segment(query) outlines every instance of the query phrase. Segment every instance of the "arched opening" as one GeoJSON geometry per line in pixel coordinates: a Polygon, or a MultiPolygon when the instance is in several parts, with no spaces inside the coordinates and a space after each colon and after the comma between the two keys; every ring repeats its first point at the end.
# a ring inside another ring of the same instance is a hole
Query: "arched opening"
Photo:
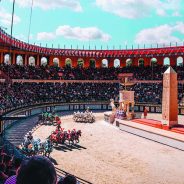
{"type": "Polygon", "coordinates": [[[35,59],[32,55],[30,58],[29,56],[28,63],[30,66],[35,66],[35,59]]]}
{"type": "Polygon", "coordinates": [[[177,58],[177,66],[183,66],[183,56],[182,58],[181,56],[177,58]]]}
{"type": "Polygon", "coordinates": [[[96,60],[94,59],[90,59],[89,63],[90,61],[89,66],[91,68],[95,68],[96,66],[96,60]]]}
{"type": "Polygon", "coordinates": [[[107,68],[108,66],[108,60],[107,59],[103,59],[102,62],[102,66],[103,68],[107,68]]]}
{"type": "Polygon", "coordinates": [[[42,57],[41,60],[41,66],[45,66],[49,63],[48,62],[46,57],[42,57]]]}
{"type": "Polygon", "coordinates": [[[9,54],[5,54],[4,59],[4,64],[8,64],[6,65],[11,64],[11,58],[9,54]]]}
{"type": "Polygon", "coordinates": [[[157,66],[157,59],[156,58],[152,58],[150,61],[150,66],[157,66]]]}
{"type": "Polygon", "coordinates": [[[80,57],[77,61],[77,66],[82,67],[84,66],[84,60],[81,58],[80,57]]]}
{"type": "Polygon", "coordinates": [[[126,67],[128,67],[132,66],[132,58],[131,60],[130,58],[126,60],[126,67]]]}
{"type": "Polygon", "coordinates": [[[170,64],[170,58],[169,57],[165,57],[164,60],[164,64],[163,62],[164,66],[169,66],[170,64]]]}
{"type": "Polygon", "coordinates": [[[65,66],[70,67],[72,67],[72,60],[69,58],[68,57],[65,61],[65,66]]]}
{"type": "Polygon", "coordinates": [[[23,57],[20,55],[19,54],[16,58],[16,64],[22,66],[23,64],[23,57]]]}
{"type": "Polygon", "coordinates": [[[114,66],[115,68],[119,68],[120,66],[120,60],[119,59],[115,59],[114,62],[114,66]]]}
{"type": "Polygon", "coordinates": [[[140,67],[144,67],[144,59],[142,58],[141,57],[138,61],[138,66],[140,67]]]}
{"type": "Polygon", "coordinates": [[[58,58],[54,58],[53,60],[53,64],[55,67],[59,67],[59,59],[58,58]]]}

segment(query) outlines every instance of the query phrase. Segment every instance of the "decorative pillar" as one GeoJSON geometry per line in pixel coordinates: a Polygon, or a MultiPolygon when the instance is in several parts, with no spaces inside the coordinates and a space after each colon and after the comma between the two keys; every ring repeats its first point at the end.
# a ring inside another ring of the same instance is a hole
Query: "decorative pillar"
{"type": "Polygon", "coordinates": [[[36,60],[36,66],[40,66],[40,57],[41,56],[37,55],[36,60]]]}
{"type": "Polygon", "coordinates": [[[132,66],[134,66],[138,67],[139,66],[138,62],[139,58],[129,58],[132,59],[132,66]]]}
{"type": "Polygon", "coordinates": [[[4,61],[3,52],[1,52],[0,61],[0,63],[3,63],[4,61]]]}
{"type": "Polygon", "coordinates": [[[16,64],[16,56],[14,52],[13,53],[13,57],[12,64],[16,64]]]}
{"type": "Polygon", "coordinates": [[[48,60],[48,64],[49,66],[53,66],[54,64],[53,59],[56,57],[54,56],[49,56],[48,60]]]}
{"type": "Polygon", "coordinates": [[[126,67],[126,60],[123,58],[124,59],[120,58],[120,68],[126,67]]]}
{"type": "Polygon", "coordinates": [[[126,108],[127,106],[127,115],[129,115],[130,107],[128,102],[126,108]]]}
{"type": "Polygon", "coordinates": [[[157,65],[162,66],[163,66],[164,60],[163,62],[164,58],[160,56],[157,57],[155,57],[157,60],[157,65]]]}
{"type": "Polygon", "coordinates": [[[75,67],[73,68],[77,67],[77,64],[78,58],[74,57],[72,59],[72,67],[75,67]]]}
{"type": "Polygon", "coordinates": [[[25,60],[24,65],[27,66],[28,64],[28,55],[25,55],[25,60]]]}
{"type": "Polygon", "coordinates": [[[114,58],[110,58],[106,60],[108,60],[108,68],[110,68],[114,67],[114,58]]]}
{"type": "Polygon", "coordinates": [[[84,61],[84,68],[89,68],[90,64],[90,58],[85,58],[84,61]]]}
{"type": "Polygon", "coordinates": [[[146,67],[151,65],[151,58],[147,57],[143,58],[144,60],[144,66],[146,67]]]}
{"type": "Polygon", "coordinates": [[[163,79],[163,88],[162,105],[162,116],[163,122],[162,120],[163,125],[167,126],[168,127],[173,127],[173,126],[178,124],[178,87],[177,74],[173,69],[172,67],[169,67],[164,74],[163,79]]]}
{"type": "Polygon", "coordinates": [[[175,66],[177,65],[177,57],[175,56],[169,57],[170,59],[170,66],[174,67],[175,66]]]}
{"type": "Polygon", "coordinates": [[[65,62],[66,58],[64,57],[59,57],[59,67],[63,67],[61,68],[65,67],[65,62]]]}
{"type": "Polygon", "coordinates": [[[101,58],[96,58],[96,68],[101,68],[102,66],[101,58]]]}

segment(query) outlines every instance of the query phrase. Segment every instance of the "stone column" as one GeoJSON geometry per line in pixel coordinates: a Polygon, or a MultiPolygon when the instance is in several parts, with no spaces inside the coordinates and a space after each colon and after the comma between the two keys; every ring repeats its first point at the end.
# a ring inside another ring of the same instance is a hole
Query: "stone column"
{"type": "Polygon", "coordinates": [[[96,68],[101,68],[102,66],[101,58],[97,58],[96,61],[96,68]]]}
{"type": "Polygon", "coordinates": [[[28,55],[25,55],[25,60],[24,65],[27,66],[28,64],[28,55]]]}
{"type": "Polygon", "coordinates": [[[37,55],[36,60],[36,66],[40,66],[40,57],[41,56],[37,55]]]}
{"type": "Polygon", "coordinates": [[[108,60],[108,68],[110,68],[114,67],[114,58],[110,58],[106,59],[108,60]]]}
{"type": "Polygon", "coordinates": [[[4,63],[3,51],[2,53],[1,51],[1,56],[0,63],[4,63]]]}
{"type": "Polygon", "coordinates": [[[120,58],[120,68],[126,67],[126,62],[125,58],[120,58]]]}
{"type": "Polygon", "coordinates": [[[177,74],[173,69],[172,67],[169,67],[164,74],[163,79],[163,88],[162,105],[162,119],[163,119],[162,123],[167,126],[170,127],[171,127],[178,124],[178,87],[177,74]]]}
{"type": "Polygon", "coordinates": [[[14,52],[13,51],[13,55],[12,64],[16,64],[16,56],[14,52]]]}

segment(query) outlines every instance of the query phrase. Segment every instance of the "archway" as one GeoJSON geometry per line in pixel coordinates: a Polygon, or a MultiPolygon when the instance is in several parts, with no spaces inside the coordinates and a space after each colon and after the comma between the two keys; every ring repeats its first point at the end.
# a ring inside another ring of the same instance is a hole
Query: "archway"
{"type": "Polygon", "coordinates": [[[16,58],[16,64],[22,66],[23,64],[23,57],[20,55],[19,54],[16,58]]]}
{"type": "Polygon", "coordinates": [[[108,66],[108,60],[107,59],[103,59],[102,62],[102,66],[103,68],[107,68],[108,66]]]}
{"type": "Polygon", "coordinates": [[[48,63],[48,61],[46,57],[42,57],[41,60],[41,66],[46,66],[48,63]]]}
{"type": "Polygon", "coordinates": [[[96,66],[96,60],[94,59],[90,59],[89,63],[90,61],[89,66],[91,68],[95,68],[96,66]]]}
{"type": "Polygon", "coordinates": [[[144,59],[142,58],[141,57],[138,61],[138,66],[140,67],[144,67],[144,59]]]}
{"type": "Polygon", "coordinates": [[[120,66],[120,60],[119,59],[115,59],[114,62],[114,66],[115,68],[119,68],[120,66]]]}
{"type": "Polygon", "coordinates": [[[72,60],[69,58],[68,57],[65,61],[65,66],[70,67],[72,67],[72,60]]]}
{"type": "Polygon", "coordinates": [[[177,58],[177,66],[183,66],[183,56],[182,58],[181,56],[177,58]]]}
{"type": "Polygon", "coordinates": [[[84,66],[84,60],[81,58],[80,57],[77,61],[77,66],[82,67],[84,66]]]}
{"type": "Polygon", "coordinates": [[[59,67],[59,59],[58,58],[54,58],[53,61],[53,65],[57,67],[59,67]]]}
{"type": "Polygon", "coordinates": [[[128,67],[132,66],[132,58],[131,60],[130,58],[126,60],[126,67],[128,67]]]}
{"type": "Polygon", "coordinates": [[[32,56],[30,56],[28,60],[28,64],[31,66],[35,66],[35,58],[32,56]]]}
{"type": "Polygon", "coordinates": [[[163,64],[165,65],[163,66],[169,66],[170,64],[170,58],[169,57],[165,57],[164,60],[163,64]]]}
{"type": "Polygon", "coordinates": [[[4,59],[4,64],[11,64],[11,58],[9,54],[5,54],[4,59]]]}
{"type": "Polygon", "coordinates": [[[156,58],[152,58],[150,61],[150,66],[157,66],[157,59],[156,58]]]}

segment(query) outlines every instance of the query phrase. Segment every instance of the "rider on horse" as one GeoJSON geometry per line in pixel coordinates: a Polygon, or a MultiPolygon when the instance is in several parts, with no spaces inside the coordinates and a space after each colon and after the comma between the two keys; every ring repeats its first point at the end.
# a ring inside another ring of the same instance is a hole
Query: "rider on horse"
{"type": "Polygon", "coordinates": [[[33,141],[33,137],[31,132],[29,132],[29,136],[28,134],[27,138],[31,143],[33,141]]]}

